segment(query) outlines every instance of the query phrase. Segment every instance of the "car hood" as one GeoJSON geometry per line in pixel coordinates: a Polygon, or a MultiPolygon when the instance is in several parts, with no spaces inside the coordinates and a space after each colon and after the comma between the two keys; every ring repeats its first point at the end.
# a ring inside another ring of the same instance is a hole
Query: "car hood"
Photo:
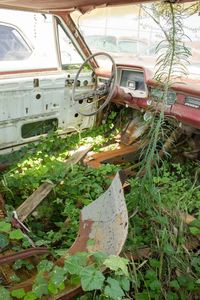
{"type": "MultiPolygon", "coordinates": [[[[23,10],[28,10],[42,12],[47,12],[54,13],[57,11],[69,11],[78,10],[84,13],[97,7],[117,5],[130,4],[137,3],[152,2],[152,0],[145,0],[147,1],[139,0],[56,0],[58,1],[52,0],[36,0],[32,1],[28,0],[0,0],[0,8],[18,9],[23,10]]],[[[177,2],[189,2],[186,0],[180,0],[177,2]]]]}

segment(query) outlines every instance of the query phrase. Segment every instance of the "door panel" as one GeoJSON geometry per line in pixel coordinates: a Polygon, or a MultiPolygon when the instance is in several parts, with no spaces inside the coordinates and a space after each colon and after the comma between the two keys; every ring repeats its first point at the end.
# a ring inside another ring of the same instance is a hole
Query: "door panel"
{"type": "MultiPolygon", "coordinates": [[[[92,126],[94,119],[93,117],[83,117],[77,114],[75,109],[71,101],[71,91],[72,87],[67,85],[68,78],[71,76],[73,81],[73,76],[62,71],[55,74],[50,74],[46,73],[38,76],[29,76],[22,78],[16,78],[0,80],[0,149],[2,149],[26,143],[32,141],[37,140],[41,134],[36,125],[41,126],[41,121],[43,121],[44,129],[49,127],[51,130],[50,120],[57,120],[57,126],[60,133],[70,132],[75,130],[80,131],[78,130],[92,126]],[[24,135],[22,129],[26,124],[30,124],[27,127],[31,128],[31,123],[33,132],[30,131],[30,136],[24,135]]],[[[79,84],[82,86],[84,81],[90,78],[89,74],[86,74],[80,78],[81,83],[79,84]]],[[[55,129],[55,124],[52,124],[52,129],[55,129]]]]}

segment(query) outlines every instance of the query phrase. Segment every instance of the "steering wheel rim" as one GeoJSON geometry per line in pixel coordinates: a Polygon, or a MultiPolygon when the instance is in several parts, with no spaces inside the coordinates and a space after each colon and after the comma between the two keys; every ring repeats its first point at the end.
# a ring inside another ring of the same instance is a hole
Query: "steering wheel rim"
{"type": "Polygon", "coordinates": [[[115,91],[115,88],[117,80],[117,71],[115,62],[111,55],[105,52],[98,52],[91,55],[83,62],[78,71],[75,77],[73,84],[71,98],[72,98],[72,102],[76,104],[78,100],[75,99],[75,93],[79,76],[81,72],[85,66],[90,60],[95,58],[97,56],[102,56],[102,55],[107,57],[111,60],[112,64],[112,72],[110,77],[112,81],[111,80],[111,85],[110,85],[108,94],[105,100],[102,105],[99,106],[95,111],[86,113],[79,111],[81,110],[76,109],[78,113],[84,116],[93,116],[97,114],[101,111],[107,106],[111,99],[115,91]]]}

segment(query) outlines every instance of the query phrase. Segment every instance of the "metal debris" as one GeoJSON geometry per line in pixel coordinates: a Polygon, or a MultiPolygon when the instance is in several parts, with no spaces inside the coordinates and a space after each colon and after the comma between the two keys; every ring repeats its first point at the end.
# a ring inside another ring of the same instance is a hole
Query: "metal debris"
{"type": "Polygon", "coordinates": [[[121,134],[121,143],[126,144],[124,145],[129,145],[131,144],[144,134],[144,133],[149,127],[149,123],[142,121],[141,122],[141,118],[137,116],[138,117],[134,117],[133,120],[131,120],[121,134]]]}
{"type": "Polygon", "coordinates": [[[96,200],[89,205],[83,208],[81,212],[79,233],[77,238],[72,246],[69,250],[69,253],[72,254],[82,251],[95,252],[95,251],[118,255],[121,251],[126,239],[128,231],[128,214],[124,196],[122,184],[120,178],[119,174],[118,172],[113,180],[111,185],[107,191],[96,200]],[[94,243],[88,244],[89,239],[94,243]]]}

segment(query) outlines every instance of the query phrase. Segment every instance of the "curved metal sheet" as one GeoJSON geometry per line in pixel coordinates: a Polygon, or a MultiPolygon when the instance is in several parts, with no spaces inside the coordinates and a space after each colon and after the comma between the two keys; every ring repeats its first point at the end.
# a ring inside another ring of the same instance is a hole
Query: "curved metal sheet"
{"type": "Polygon", "coordinates": [[[110,254],[118,255],[121,251],[126,239],[128,231],[128,214],[124,196],[123,188],[121,182],[119,173],[117,173],[110,186],[106,192],[93,202],[89,205],[83,208],[81,212],[80,221],[80,226],[78,236],[69,251],[70,255],[81,251],[95,252],[96,251],[105,253],[110,254]]]}

